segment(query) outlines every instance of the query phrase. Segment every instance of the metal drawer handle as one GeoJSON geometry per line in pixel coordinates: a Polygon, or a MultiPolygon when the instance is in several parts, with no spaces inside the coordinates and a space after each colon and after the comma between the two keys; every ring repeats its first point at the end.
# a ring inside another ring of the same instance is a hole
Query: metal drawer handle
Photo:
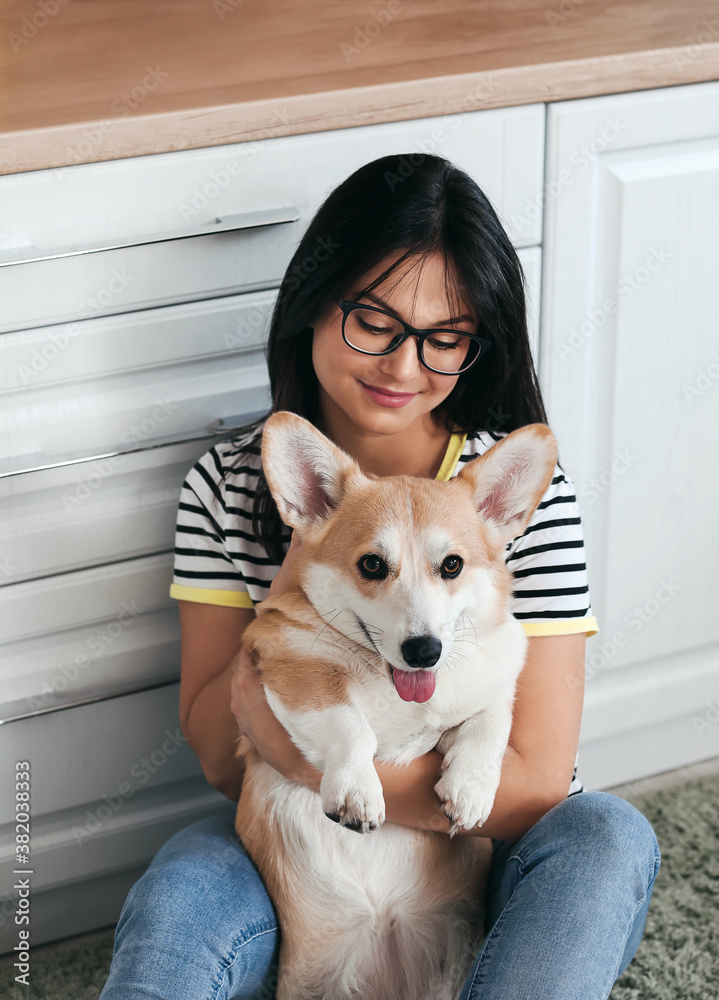
{"type": "Polygon", "coordinates": [[[138,445],[87,454],[69,454],[62,456],[49,456],[39,452],[0,460],[0,480],[12,476],[38,472],[73,465],[99,461],[150,450],[180,445],[205,439],[221,438],[265,415],[268,409],[217,419],[203,429],[185,434],[152,440],[138,445]]]}
{"type": "Polygon", "coordinates": [[[77,708],[118,697],[123,697],[177,684],[178,678],[174,676],[123,685],[119,684],[113,689],[100,689],[86,691],[78,696],[66,693],[58,694],[51,704],[38,705],[43,695],[32,696],[10,703],[0,704],[0,726],[10,723],[21,721],[60,711],[77,708]]]}
{"type": "Polygon", "coordinates": [[[189,238],[290,223],[300,218],[301,213],[299,209],[293,206],[245,213],[217,218],[216,222],[179,230],[118,239],[100,243],[96,242],[58,249],[44,249],[30,246],[0,250],[0,267],[105,251],[189,238]]]}

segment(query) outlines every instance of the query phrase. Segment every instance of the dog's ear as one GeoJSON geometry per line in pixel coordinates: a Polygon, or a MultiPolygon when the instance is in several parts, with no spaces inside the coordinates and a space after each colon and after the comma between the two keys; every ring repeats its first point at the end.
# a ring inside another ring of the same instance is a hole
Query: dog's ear
{"type": "Polygon", "coordinates": [[[555,438],[549,427],[539,422],[515,430],[496,443],[481,456],[469,462],[456,478],[470,483],[476,508],[483,520],[494,526],[505,544],[523,532],[553,477],[557,459],[557,446],[555,438]]]}
{"type": "Polygon", "coordinates": [[[315,522],[326,518],[338,506],[350,478],[363,475],[356,461],[335,445],[307,420],[289,411],[279,411],[268,418],[264,428],[262,446],[262,462],[268,485],[284,523],[300,530],[315,522]]]}

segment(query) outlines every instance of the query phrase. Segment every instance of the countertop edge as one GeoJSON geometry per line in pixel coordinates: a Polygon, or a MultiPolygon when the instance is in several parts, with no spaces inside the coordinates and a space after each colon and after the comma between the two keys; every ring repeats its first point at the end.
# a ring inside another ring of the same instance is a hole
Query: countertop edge
{"type": "Polygon", "coordinates": [[[149,115],[137,115],[73,123],[56,127],[0,133],[0,171],[3,175],[182,150],[262,140],[271,138],[489,109],[569,100],[719,80],[719,42],[695,47],[690,57],[685,46],[560,62],[536,64],[491,71],[386,83],[371,87],[329,91],[149,115]]]}

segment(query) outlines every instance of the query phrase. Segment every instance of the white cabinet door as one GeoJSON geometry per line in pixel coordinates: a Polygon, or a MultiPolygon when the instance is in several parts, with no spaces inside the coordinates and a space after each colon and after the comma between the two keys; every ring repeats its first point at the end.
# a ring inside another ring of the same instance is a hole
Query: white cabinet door
{"type": "Polygon", "coordinates": [[[719,626],[713,587],[719,553],[715,498],[719,484],[719,282],[719,82],[554,104],[548,110],[540,371],[551,423],[558,434],[561,460],[574,479],[585,526],[591,598],[601,631],[588,644],[585,713],[582,731],[582,773],[588,787],[608,786],[719,754],[719,626]]]}

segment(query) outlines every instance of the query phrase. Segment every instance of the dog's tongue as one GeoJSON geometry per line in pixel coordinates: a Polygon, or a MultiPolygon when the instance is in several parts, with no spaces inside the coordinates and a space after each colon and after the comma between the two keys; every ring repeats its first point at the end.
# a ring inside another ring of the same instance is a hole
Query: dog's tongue
{"type": "Polygon", "coordinates": [[[398,693],[403,700],[408,701],[425,702],[434,694],[436,683],[436,674],[428,670],[418,669],[408,671],[392,668],[392,675],[394,684],[398,693]]]}

